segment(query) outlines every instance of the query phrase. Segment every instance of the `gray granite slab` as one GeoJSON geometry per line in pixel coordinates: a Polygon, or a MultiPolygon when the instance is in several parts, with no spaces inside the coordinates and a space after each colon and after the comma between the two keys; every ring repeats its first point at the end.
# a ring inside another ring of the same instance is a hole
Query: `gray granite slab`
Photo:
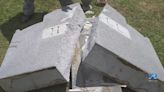
{"type": "Polygon", "coordinates": [[[122,90],[120,86],[114,86],[112,87],[90,87],[82,88],[82,92],[122,92],[122,90]]]}
{"type": "Polygon", "coordinates": [[[76,20],[80,20],[81,24],[84,19],[85,15],[84,17],[83,11],[78,11],[81,10],[80,4],[74,4],[69,6],[70,7],[74,9],[68,11],[73,15],[67,19],[61,22],[57,21],[63,19],[68,16],[59,17],[61,16],[59,15],[64,15],[66,13],[61,9],[60,9],[51,13],[47,15],[45,15],[43,22],[38,23],[27,28],[22,30],[17,30],[13,37],[13,38],[8,49],[5,57],[0,69],[0,85],[5,91],[10,92],[23,92],[41,88],[61,83],[69,82],[70,71],[71,65],[75,50],[76,44],[80,35],[81,27],[76,20]],[[79,13],[83,14],[82,16],[78,15],[77,17],[77,13],[79,13]],[[75,9],[73,8],[76,7],[75,9]]]}
{"type": "Polygon", "coordinates": [[[70,89],[69,92],[122,92],[122,90],[121,86],[114,86],[110,87],[86,87],[82,88],[70,89]]]}
{"type": "Polygon", "coordinates": [[[68,22],[74,25],[76,24],[80,26],[83,26],[85,20],[83,19],[85,19],[85,15],[82,9],[80,4],[78,3],[74,3],[76,4],[72,4],[68,6],[63,8],[64,9],[58,9],[54,11],[53,11],[50,13],[46,15],[45,16],[43,20],[45,24],[45,25],[50,26],[56,24],[60,24],[64,22],[68,22]]]}
{"type": "MultiPolygon", "coordinates": [[[[98,75],[100,75],[100,74],[106,77],[108,78],[106,79],[111,79],[117,83],[122,83],[128,86],[128,88],[133,89],[131,90],[139,92],[143,92],[146,90],[149,92],[160,92],[158,91],[162,88],[159,87],[164,85],[159,83],[164,81],[164,70],[156,53],[149,39],[145,37],[142,35],[132,27],[125,22],[121,22],[115,18],[114,17],[114,16],[107,12],[110,12],[110,9],[106,9],[107,5],[104,8],[107,13],[103,12],[99,15],[99,19],[98,26],[96,30],[96,37],[95,35],[96,40],[94,45],[92,49],[89,53],[87,57],[83,60],[83,63],[91,69],[89,70],[84,70],[88,68],[85,68],[81,69],[82,72],[81,76],[85,79],[78,79],[84,82],[81,83],[85,84],[89,84],[91,85],[93,83],[98,85],[99,84],[103,77],[98,75]],[[154,82],[150,81],[146,75],[150,73],[156,73],[158,76],[158,80],[154,82]],[[92,77],[92,75],[97,77],[92,77]],[[98,83],[95,82],[98,81],[98,83]]],[[[113,11],[116,12],[118,11],[113,11]]],[[[117,14],[119,13],[114,13],[117,14]]],[[[88,40],[91,41],[93,40],[88,40]]]]}
{"type": "MultiPolygon", "coordinates": [[[[119,82],[118,82],[112,79],[114,78],[110,77],[112,78],[105,76],[107,75],[98,68],[100,67],[95,67],[91,65],[99,64],[97,63],[99,59],[95,58],[96,56],[98,57],[100,57],[94,54],[96,53],[92,53],[95,57],[94,56],[95,60],[96,61],[91,61],[90,58],[94,58],[90,55],[92,54],[89,54],[89,57],[86,58],[85,62],[82,62],[80,65],[77,76],[77,87],[96,87],[103,86],[110,87],[120,85],[119,82]]],[[[100,64],[101,69],[103,67],[107,69],[106,66],[101,66],[100,64]]]]}
{"type": "MultiPolygon", "coordinates": [[[[164,85],[159,83],[161,82],[157,80],[153,81],[150,81],[147,76],[147,73],[143,72],[142,70],[138,68],[134,65],[130,64],[113,53],[109,51],[105,48],[97,44],[95,44],[93,48],[86,58],[83,62],[83,64],[82,69],[79,69],[79,71],[83,71],[80,73],[82,73],[80,77],[79,78],[83,77],[82,78],[84,79],[78,79],[84,84],[88,84],[95,83],[96,85],[103,86],[101,83],[105,84],[103,82],[104,78],[105,79],[106,85],[114,83],[126,85],[130,89],[137,92],[161,92],[158,90],[162,89],[159,87],[164,85]],[[109,82],[109,83],[107,82],[108,80],[109,82]],[[84,83],[83,81],[84,80],[84,83]]],[[[95,88],[95,85],[94,86],[95,88]]]]}
{"type": "Polygon", "coordinates": [[[106,4],[103,9],[101,13],[103,13],[110,16],[110,18],[111,18],[116,21],[123,25],[126,25],[127,23],[125,17],[120,13],[112,7],[110,5],[106,4]]]}
{"type": "MultiPolygon", "coordinates": [[[[108,50],[112,52],[126,61],[131,64],[139,68],[145,72],[148,73],[155,73],[158,75],[158,79],[162,81],[164,81],[164,70],[157,56],[158,55],[154,56],[154,54],[155,52],[150,51],[153,49],[154,51],[154,48],[149,48],[151,47],[146,45],[146,44],[150,44],[150,41],[146,41],[142,35],[134,30],[133,28],[128,25],[126,26],[124,26],[115,20],[111,18],[110,14],[104,13],[102,12],[99,16],[99,22],[98,27],[96,33],[97,31],[96,43],[100,45],[108,50]]],[[[108,11],[110,11],[109,9],[108,11]]]]}

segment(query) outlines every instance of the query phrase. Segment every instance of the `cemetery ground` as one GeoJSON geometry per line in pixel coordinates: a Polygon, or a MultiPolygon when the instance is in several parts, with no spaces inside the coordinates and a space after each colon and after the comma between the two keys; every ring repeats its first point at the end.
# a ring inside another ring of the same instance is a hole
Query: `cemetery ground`
{"type": "MultiPolygon", "coordinates": [[[[123,15],[125,16],[129,24],[135,28],[141,33],[145,36],[147,36],[151,41],[163,65],[164,65],[164,0],[108,0],[109,4],[112,6],[117,10],[123,15]]],[[[59,1],[57,0],[35,0],[35,9],[36,7],[35,13],[30,21],[23,23],[21,21],[22,13],[23,1],[25,0],[0,0],[0,63],[2,63],[4,57],[9,44],[16,29],[23,29],[29,26],[38,22],[42,21],[43,16],[47,13],[61,7],[59,1]]],[[[92,0],[92,2],[93,10],[97,16],[99,14],[102,8],[102,7],[96,4],[96,0],[92,0]]],[[[79,2],[81,0],[72,0],[75,2],[79,2]]],[[[91,16],[93,15],[89,15],[87,16],[91,16]]]]}

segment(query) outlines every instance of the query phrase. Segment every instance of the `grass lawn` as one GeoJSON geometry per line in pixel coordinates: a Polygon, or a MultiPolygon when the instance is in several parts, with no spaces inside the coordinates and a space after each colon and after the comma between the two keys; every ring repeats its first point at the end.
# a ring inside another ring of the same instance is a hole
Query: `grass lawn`
{"type": "MultiPolygon", "coordinates": [[[[164,0],[108,0],[110,5],[112,6],[125,16],[129,24],[133,26],[135,28],[141,33],[145,36],[149,37],[153,44],[156,51],[159,56],[162,63],[164,66],[164,0]]],[[[28,26],[38,22],[41,21],[44,14],[44,12],[49,12],[53,10],[61,7],[59,2],[57,1],[59,0],[36,0],[35,4],[36,6],[36,12],[32,19],[29,22],[25,23],[21,23],[22,9],[24,0],[0,0],[0,63],[2,62],[4,57],[10,41],[12,37],[12,36],[16,29],[22,29],[28,26]]],[[[100,7],[96,6],[96,0],[93,0],[92,5],[93,5],[93,9],[95,12],[97,16],[103,7],[100,7]]],[[[75,2],[81,1],[79,0],[72,0],[75,2]]]]}

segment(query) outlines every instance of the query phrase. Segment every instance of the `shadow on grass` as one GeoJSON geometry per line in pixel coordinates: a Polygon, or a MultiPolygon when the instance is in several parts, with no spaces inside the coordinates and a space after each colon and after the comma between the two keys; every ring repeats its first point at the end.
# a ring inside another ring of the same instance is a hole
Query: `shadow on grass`
{"type": "MultiPolygon", "coordinates": [[[[17,29],[23,29],[27,27],[36,23],[41,22],[45,14],[48,14],[45,12],[43,13],[34,13],[33,17],[27,22],[23,23],[22,24],[21,19],[23,15],[23,13],[20,13],[15,16],[8,21],[1,25],[0,24],[0,29],[3,31],[1,31],[4,36],[10,43],[11,40],[13,35],[17,29]]],[[[73,1],[71,0],[59,0],[60,3],[62,7],[62,10],[67,12],[67,11],[72,9],[66,6],[73,3],[73,1]]]]}
{"type": "Polygon", "coordinates": [[[106,5],[104,4],[100,4],[96,3],[94,4],[98,7],[104,7],[106,5]]]}
{"type": "Polygon", "coordinates": [[[59,0],[60,3],[62,7],[64,7],[68,5],[73,4],[73,1],[71,0],[59,0]]]}
{"type": "Polygon", "coordinates": [[[12,38],[13,35],[17,29],[23,29],[29,26],[37,23],[42,21],[43,20],[43,16],[47,13],[35,13],[29,21],[25,22],[21,22],[21,19],[23,15],[24,14],[20,13],[18,14],[6,22],[1,25],[0,26],[1,31],[5,38],[10,42],[12,38]]]}

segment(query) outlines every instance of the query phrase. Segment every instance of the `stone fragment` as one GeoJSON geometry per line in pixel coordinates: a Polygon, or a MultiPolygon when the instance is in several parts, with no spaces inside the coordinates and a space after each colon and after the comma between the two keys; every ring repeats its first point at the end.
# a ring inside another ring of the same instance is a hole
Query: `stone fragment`
{"type": "Polygon", "coordinates": [[[87,14],[93,15],[95,13],[93,11],[89,10],[84,13],[87,14]]]}
{"type": "Polygon", "coordinates": [[[86,21],[84,25],[82,32],[81,30],[80,40],[81,52],[82,56],[82,60],[86,59],[85,58],[91,50],[95,43],[96,30],[95,32],[98,20],[97,22],[98,19],[96,18],[89,18],[91,19],[86,19],[86,21]]]}
{"type": "Polygon", "coordinates": [[[79,41],[76,46],[75,55],[73,59],[72,66],[71,71],[72,69],[71,73],[72,75],[71,77],[72,81],[71,88],[76,89],[74,88],[78,88],[77,81],[78,81],[77,77],[79,69],[81,63],[81,59],[85,58],[91,49],[94,44],[94,36],[92,32],[94,28],[93,25],[95,26],[95,19],[86,19],[86,21],[82,29],[79,39],[79,41]],[[92,40],[91,42],[88,40],[92,40]]]}
{"type": "Polygon", "coordinates": [[[80,89],[70,89],[69,92],[84,92],[80,89]]]}

